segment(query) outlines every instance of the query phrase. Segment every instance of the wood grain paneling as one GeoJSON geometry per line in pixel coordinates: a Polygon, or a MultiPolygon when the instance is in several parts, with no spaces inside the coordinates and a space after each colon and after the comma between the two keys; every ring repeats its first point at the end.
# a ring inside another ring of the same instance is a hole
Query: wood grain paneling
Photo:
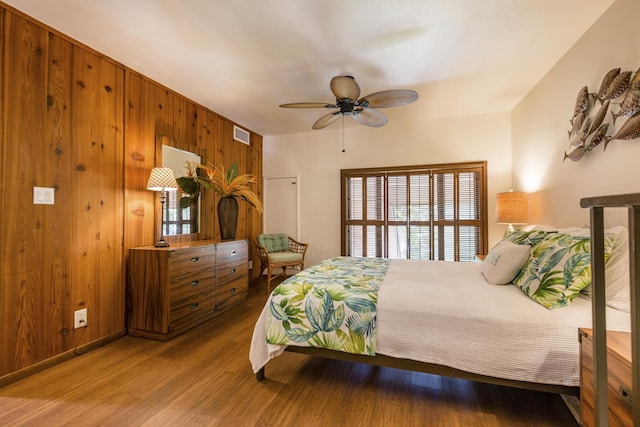
{"type": "MultiPolygon", "coordinates": [[[[262,137],[252,133],[252,146],[233,142],[233,122],[15,10],[0,3],[0,222],[3,226],[0,250],[0,379],[69,353],[78,344],[88,347],[122,335],[126,328],[126,258],[129,248],[152,244],[156,238],[156,194],[145,189],[150,169],[158,163],[155,140],[160,134],[207,150],[207,160],[213,164],[237,162],[242,173],[256,173],[261,181],[262,137]],[[33,186],[55,188],[55,205],[33,205],[33,186]],[[73,330],[73,311],[81,308],[88,308],[88,328],[73,330]]],[[[252,239],[261,231],[261,216],[243,205],[237,237],[252,239]]],[[[207,191],[202,199],[207,218],[200,239],[215,239],[219,234],[215,210],[216,197],[207,191]]],[[[261,194],[261,182],[255,191],[261,194]]]]}
{"type": "MultiPolygon", "coordinates": [[[[263,153],[262,136],[254,133],[251,133],[251,159],[249,163],[250,168],[249,172],[255,175],[259,179],[255,187],[255,191],[260,200],[264,200],[263,194],[263,174],[262,163],[263,153]]],[[[254,210],[252,214],[251,227],[248,231],[249,245],[250,250],[249,257],[255,267],[250,272],[250,278],[255,279],[261,273],[257,270],[260,262],[255,245],[253,241],[258,234],[262,233],[263,221],[262,215],[257,214],[254,210]]],[[[253,280],[249,283],[255,283],[253,280]]]]}
{"type": "Polygon", "coordinates": [[[75,261],[72,265],[72,276],[75,283],[72,294],[74,310],[88,307],[88,324],[93,326],[83,335],[83,340],[91,341],[124,328],[124,260],[122,243],[123,239],[123,112],[124,70],[117,67],[78,47],[74,47],[72,95],[73,150],[74,164],[73,168],[72,229],[72,245],[75,261]]]}
{"type": "Polygon", "coordinates": [[[47,32],[19,17],[5,13],[3,47],[5,58],[3,62],[3,103],[5,127],[3,137],[2,190],[3,232],[0,241],[2,265],[0,288],[0,300],[2,304],[0,315],[0,375],[19,369],[47,357],[45,339],[42,335],[49,318],[43,317],[44,303],[44,287],[38,284],[46,279],[43,254],[51,226],[46,220],[47,212],[52,206],[32,205],[32,189],[33,185],[52,186],[50,181],[37,183],[36,179],[44,180],[42,173],[37,171],[42,163],[41,158],[46,156],[43,125],[46,121],[46,63],[48,39],[47,32]]]}
{"type": "Polygon", "coordinates": [[[125,143],[124,163],[125,167],[124,184],[125,209],[124,238],[124,244],[125,248],[140,246],[149,242],[153,242],[154,228],[154,193],[145,190],[149,172],[155,164],[155,148],[149,141],[155,141],[153,126],[149,129],[144,125],[148,120],[150,111],[156,112],[159,108],[154,103],[155,109],[149,106],[150,88],[146,81],[136,74],[126,71],[125,94],[126,98],[125,113],[125,143]]]}
{"type": "Polygon", "coordinates": [[[39,169],[44,175],[35,181],[56,188],[54,209],[45,209],[46,221],[50,226],[43,247],[49,249],[43,263],[49,270],[44,279],[49,279],[51,286],[42,287],[45,294],[45,301],[49,310],[48,321],[49,328],[42,335],[50,338],[49,356],[60,353],[72,347],[75,334],[61,333],[64,329],[71,330],[70,324],[73,314],[71,295],[72,284],[70,274],[71,247],[69,241],[71,234],[71,216],[67,214],[67,208],[71,206],[73,194],[72,165],[71,91],[72,83],[72,67],[73,47],[69,42],[50,34],[47,67],[47,117],[45,139],[46,146],[42,152],[46,154],[46,161],[41,163],[39,169]]]}

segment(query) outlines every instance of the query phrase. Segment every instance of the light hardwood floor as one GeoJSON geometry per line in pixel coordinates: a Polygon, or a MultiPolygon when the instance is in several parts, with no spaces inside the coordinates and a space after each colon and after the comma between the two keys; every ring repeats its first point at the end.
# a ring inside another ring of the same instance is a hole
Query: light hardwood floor
{"type": "Polygon", "coordinates": [[[264,290],[253,290],[245,304],[166,343],[127,336],[115,342],[0,389],[0,425],[9,426],[301,426],[577,426],[576,422],[558,395],[507,388],[418,373],[312,358],[302,355],[286,353],[270,362],[266,368],[267,381],[256,382],[248,360],[249,346],[254,323],[265,301],[264,290]]]}

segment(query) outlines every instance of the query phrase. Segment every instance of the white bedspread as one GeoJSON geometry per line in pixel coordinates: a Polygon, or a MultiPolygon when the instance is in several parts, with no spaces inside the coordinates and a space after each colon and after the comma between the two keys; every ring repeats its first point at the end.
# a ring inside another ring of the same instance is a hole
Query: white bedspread
{"type": "MultiPolygon", "coordinates": [[[[435,261],[393,260],[379,292],[377,320],[377,354],[438,364],[482,375],[529,382],[575,386],[579,385],[579,354],[578,327],[591,327],[591,300],[581,295],[567,307],[549,310],[529,298],[514,285],[496,286],[488,284],[480,272],[481,263],[459,263],[435,261]]],[[[267,344],[265,338],[267,303],[254,329],[250,355],[252,367],[255,373],[270,360],[283,352],[285,347],[267,344]]],[[[630,326],[628,313],[607,308],[607,329],[629,331],[630,326]]]]}

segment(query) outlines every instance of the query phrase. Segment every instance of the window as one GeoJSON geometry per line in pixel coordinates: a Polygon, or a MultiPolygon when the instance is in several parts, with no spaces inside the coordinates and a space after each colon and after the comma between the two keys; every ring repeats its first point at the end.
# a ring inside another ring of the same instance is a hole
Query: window
{"type": "Polygon", "coordinates": [[[342,253],[349,256],[432,260],[473,261],[476,254],[487,252],[486,162],[403,167],[341,170],[342,194],[342,253]]]}

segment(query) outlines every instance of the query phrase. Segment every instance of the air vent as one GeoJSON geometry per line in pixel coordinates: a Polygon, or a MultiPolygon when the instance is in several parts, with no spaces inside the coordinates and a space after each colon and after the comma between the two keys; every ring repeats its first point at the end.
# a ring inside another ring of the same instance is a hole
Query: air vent
{"type": "Polygon", "coordinates": [[[239,127],[234,125],[234,139],[247,145],[250,145],[250,133],[247,131],[239,127]]]}

